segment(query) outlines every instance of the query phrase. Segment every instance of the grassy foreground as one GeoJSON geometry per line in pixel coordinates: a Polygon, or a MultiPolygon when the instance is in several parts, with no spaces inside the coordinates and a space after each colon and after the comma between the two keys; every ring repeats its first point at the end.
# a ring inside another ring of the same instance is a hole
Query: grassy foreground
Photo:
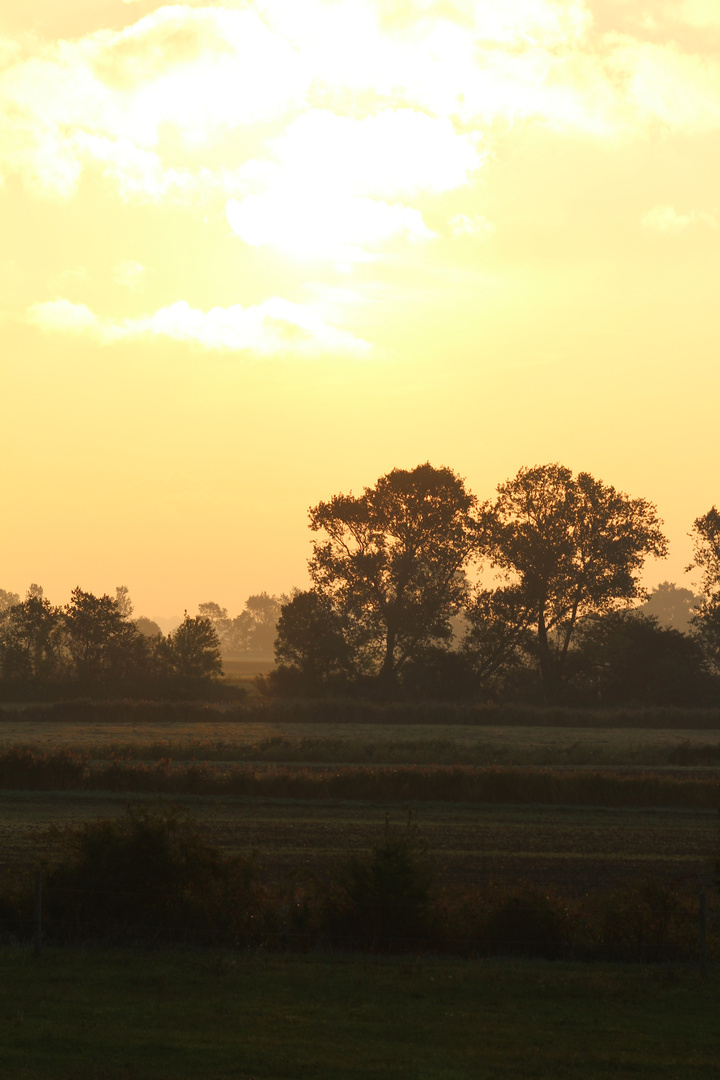
{"type": "Polygon", "coordinates": [[[720,1027],[716,1024],[720,974],[705,978],[685,967],[584,966],[544,962],[282,957],[221,953],[46,952],[38,960],[28,952],[4,951],[0,987],[0,1075],[4,1078],[127,1078],[189,1080],[304,1080],[365,1080],[370,1077],[404,1080],[539,1080],[572,1077],[594,1080],[608,1077],[717,1078],[720,1059],[720,1027]]]}

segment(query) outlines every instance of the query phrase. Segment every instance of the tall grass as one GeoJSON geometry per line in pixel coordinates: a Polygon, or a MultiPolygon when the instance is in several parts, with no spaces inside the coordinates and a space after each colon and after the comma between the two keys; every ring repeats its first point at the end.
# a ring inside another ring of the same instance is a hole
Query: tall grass
{"type": "Polygon", "coordinates": [[[358,699],[274,700],[224,705],[205,702],[107,701],[66,701],[14,709],[0,708],[0,722],[20,720],[71,722],[188,722],[277,723],[285,725],[296,723],[343,723],[385,725],[420,724],[437,725],[574,727],[596,728],[720,730],[720,707],[708,708],[667,707],[602,709],[451,703],[374,703],[358,699]]]}
{"type": "Polygon", "coordinates": [[[0,754],[0,788],[19,790],[68,790],[158,793],[178,795],[223,795],[271,798],[361,800],[380,802],[432,801],[590,806],[681,807],[709,809],[720,806],[720,786],[715,778],[682,777],[650,772],[626,774],[603,771],[543,768],[450,766],[403,766],[313,767],[186,764],[175,765],[166,759],[150,765],[119,760],[94,764],[84,755],[66,750],[44,753],[27,747],[12,747],[0,754]]]}

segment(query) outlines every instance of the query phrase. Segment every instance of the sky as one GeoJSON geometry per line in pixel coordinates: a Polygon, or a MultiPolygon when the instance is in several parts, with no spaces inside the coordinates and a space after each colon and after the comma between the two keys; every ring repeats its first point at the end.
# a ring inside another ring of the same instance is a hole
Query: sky
{"type": "Polygon", "coordinates": [[[671,542],[669,559],[648,565],[644,581],[688,583],[691,522],[720,500],[717,406],[720,399],[720,6],[713,0],[263,0],[164,4],[146,0],[26,0],[0,11],[0,435],[4,521],[0,537],[0,587],[20,593],[37,581],[54,603],[65,603],[75,584],[99,594],[127,584],[139,615],[173,615],[212,599],[236,614],[252,592],[280,593],[307,583],[308,507],[339,492],[359,492],[389,470],[429,461],[454,468],[482,500],[522,467],[557,461],[656,504],[671,542]]]}

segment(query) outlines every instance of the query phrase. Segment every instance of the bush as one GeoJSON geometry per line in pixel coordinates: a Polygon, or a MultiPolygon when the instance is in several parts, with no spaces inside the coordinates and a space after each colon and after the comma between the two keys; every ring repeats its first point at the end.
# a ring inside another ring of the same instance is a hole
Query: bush
{"type": "Polygon", "coordinates": [[[422,947],[427,944],[432,932],[431,888],[432,876],[425,855],[417,846],[410,821],[405,835],[393,838],[386,820],[385,840],[373,847],[368,855],[351,859],[325,888],[320,901],[321,919],[331,944],[342,947],[384,952],[402,952],[422,947]]]}
{"type": "Polygon", "coordinates": [[[486,949],[492,953],[538,956],[548,959],[556,959],[561,955],[568,942],[567,916],[550,897],[529,886],[525,886],[519,891],[509,895],[490,911],[485,927],[486,949]]]}
{"type": "Polygon", "coordinates": [[[61,858],[46,874],[43,901],[45,932],[50,939],[65,941],[104,938],[153,942],[234,943],[249,944],[255,940],[262,921],[262,897],[256,885],[253,864],[244,858],[227,858],[206,842],[200,830],[177,812],[129,808],[124,818],[95,821],[64,835],[61,858]]]}
{"type": "Polygon", "coordinates": [[[696,933],[691,913],[675,891],[660,883],[648,880],[633,888],[611,896],[599,904],[598,929],[605,957],[613,960],[653,962],[681,957],[694,949],[696,933]]]}

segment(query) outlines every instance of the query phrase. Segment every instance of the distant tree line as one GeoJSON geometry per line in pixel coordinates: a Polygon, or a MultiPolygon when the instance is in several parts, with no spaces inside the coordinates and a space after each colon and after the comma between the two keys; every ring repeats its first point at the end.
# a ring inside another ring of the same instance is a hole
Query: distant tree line
{"type": "Polygon", "coordinates": [[[243,611],[233,619],[229,617],[227,609],[214,602],[201,603],[198,608],[200,616],[210,621],[218,636],[223,657],[265,661],[273,659],[277,625],[282,607],[290,601],[291,597],[286,595],[276,596],[263,592],[248,597],[243,611]]]}
{"type": "Polygon", "coordinates": [[[275,669],[259,681],[264,693],[288,697],[351,696],[380,700],[459,700],[585,706],[710,705],[720,703],[720,514],[715,506],[693,523],[693,563],[702,574],[701,595],[665,582],[649,596],[639,581],[646,559],[665,557],[668,546],[655,505],[556,463],[524,469],[497,488],[497,497],[481,504],[454,471],[425,463],[411,470],[393,469],[357,496],[339,494],[309,509],[310,528],[317,536],[309,562],[310,588],[281,596],[253,594],[235,619],[216,602],[206,602],[166,637],[149,618],[134,618],[127,587],[100,598],[77,587],[65,607],[51,606],[38,585],[31,585],[24,600],[0,589],[0,690],[4,697],[30,693],[165,697],[207,695],[222,675],[222,659],[275,660],[275,669]]]}
{"type": "Polygon", "coordinates": [[[171,696],[206,693],[222,674],[222,663],[217,633],[209,619],[199,616],[186,618],[165,638],[156,624],[147,619],[132,620],[133,610],[127,587],[117,587],[115,596],[98,596],[76,587],[67,605],[55,607],[45,598],[42,587],[32,584],[23,600],[17,595],[0,589],[0,688],[4,697],[61,694],[136,696],[171,696]]]}
{"type": "Polygon", "coordinates": [[[720,701],[720,515],[714,507],[693,524],[694,566],[703,571],[702,598],[665,582],[649,600],[639,576],[648,557],[664,558],[668,545],[654,504],[628,496],[586,474],[555,464],[521,469],[516,477],[498,486],[496,498],[481,504],[454,471],[425,463],[411,470],[393,469],[360,495],[338,495],[310,509],[310,529],[318,535],[308,564],[312,588],[297,592],[280,608],[275,649],[277,666],[264,683],[269,692],[288,695],[351,694],[382,698],[414,697],[602,705],[708,704],[720,701]],[[671,626],[661,624],[656,612],[674,609],[671,626]]]}

